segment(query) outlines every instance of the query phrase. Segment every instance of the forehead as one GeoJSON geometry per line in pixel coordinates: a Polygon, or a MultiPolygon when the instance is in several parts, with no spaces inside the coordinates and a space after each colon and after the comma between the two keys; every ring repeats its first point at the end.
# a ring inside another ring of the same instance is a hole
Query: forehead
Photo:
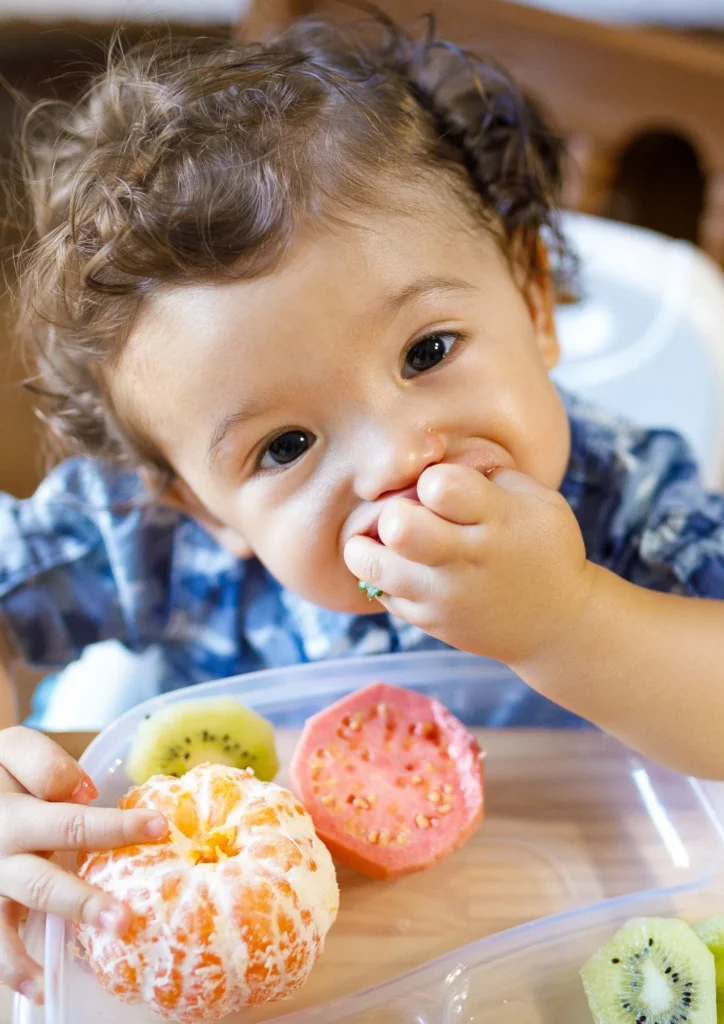
{"type": "MultiPolygon", "coordinates": [[[[425,282],[478,281],[483,270],[497,277],[503,267],[498,248],[484,228],[459,206],[431,195],[409,195],[408,209],[387,209],[341,220],[301,233],[277,268],[259,278],[194,283],[167,287],[150,298],[141,310],[110,387],[123,416],[166,448],[180,402],[190,416],[203,417],[211,409],[249,399],[264,402],[285,371],[291,386],[320,371],[321,365],[343,353],[346,342],[356,343],[392,313],[391,300],[425,282]]],[[[415,300],[420,307],[434,300],[436,292],[430,289],[415,300]]]]}

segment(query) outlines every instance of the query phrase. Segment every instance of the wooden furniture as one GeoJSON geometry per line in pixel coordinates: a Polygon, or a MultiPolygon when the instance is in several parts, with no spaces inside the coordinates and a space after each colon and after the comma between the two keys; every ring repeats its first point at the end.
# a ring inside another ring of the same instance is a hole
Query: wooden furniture
{"type": "MultiPolygon", "coordinates": [[[[542,101],[569,140],[573,159],[567,182],[566,201],[571,208],[594,214],[614,216],[696,241],[720,263],[724,263],[724,46],[711,39],[684,36],[661,31],[606,26],[520,5],[506,0],[381,0],[380,6],[400,23],[407,24],[430,9],[436,13],[440,35],[490,54],[509,67],[528,90],[542,101]]],[[[240,32],[252,38],[274,29],[290,17],[322,10],[339,11],[341,5],[327,0],[255,0],[240,32]]]]}
{"type": "MultiPolygon", "coordinates": [[[[305,988],[283,1008],[286,1013],[382,981],[463,943],[548,914],[629,891],[658,886],[671,880],[671,854],[659,839],[633,785],[629,797],[616,785],[628,767],[608,737],[590,731],[496,730],[481,733],[481,741],[488,752],[488,818],[478,834],[457,855],[453,872],[449,862],[387,886],[346,871],[339,872],[344,904],[323,959],[305,988]]],[[[724,878],[687,897],[680,910],[693,918],[707,916],[724,904],[724,878]]],[[[685,780],[673,775],[655,782],[670,811],[691,800],[685,780]]],[[[56,737],[77,758],[90,738],[88,733],[56,737]]],[[[702,834],[698,836],[691,822],[685,838],[688,851],[711,842],[711,834],[703,835],[705,816],[700,816],[702,834]]],[[[297,733],[278,732],[281,761],[287,764],[297,733]]],[[[0,987],[0,1024],[10,1023],[11,995],[0,987]]],[[[250,1014],[249,1024],[280,1014],[279,1006],[250,1014]]]]}

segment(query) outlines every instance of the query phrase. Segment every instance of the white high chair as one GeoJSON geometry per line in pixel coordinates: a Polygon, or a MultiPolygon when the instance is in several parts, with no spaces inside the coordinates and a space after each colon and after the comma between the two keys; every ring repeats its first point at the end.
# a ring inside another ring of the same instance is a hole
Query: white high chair
{"type": "Polygon", "coordinates": [[[558,308],[557,321],[564,356],[554,375],[560,385],[645,426],[673,427],[688,439],[700,460],[704,482],[710,489],[724,490],[724,272],[696,246],[635,227],[578,214],[566,214],[563,222],[567,235],[580,257],[584,298],[577,304],[558,308]]]}

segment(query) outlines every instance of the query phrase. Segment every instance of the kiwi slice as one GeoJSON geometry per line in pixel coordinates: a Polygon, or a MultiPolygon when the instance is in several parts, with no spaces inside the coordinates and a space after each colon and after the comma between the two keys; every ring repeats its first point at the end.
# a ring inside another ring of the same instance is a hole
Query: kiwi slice
{"type": "Polygon", "coordinates": [[[260,780],[271,781],[279,768],[271,723],[233,698],[219,697],[183,701],[167,705],[148,717],[141,723],[126,761],[126,772],[137,786],[153,776],[160,774],[180,777],[196,765],[207,762],[242,768],[250,767],[260,780]]]}
{"type": "Polygon", "coordinates": [[[595,1024],[716,1024],[716,1003],[714,957],[686,923],[677,919],[639,918],[628,921],[584,966],[580,974],[595,1024]]]}
{"type": "Polygon", "coordinates": [[[724,915],[712,917],[693,925],[692,929],[714,956],[716,982],[718,1019],[724,1023],[724,915]]]}

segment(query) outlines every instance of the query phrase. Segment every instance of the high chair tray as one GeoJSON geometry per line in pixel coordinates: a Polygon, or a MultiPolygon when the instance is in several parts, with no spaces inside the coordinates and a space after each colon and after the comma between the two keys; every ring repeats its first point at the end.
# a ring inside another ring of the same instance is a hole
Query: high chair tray
{"type": "MultiPolygon", "coordinates": [[[[579,1024],[589,1018],[577,973],[587,956],[627,917],[643,913],[667,914],[704,903],[723,850],[724,797],[719,785],[701,783],[656,766],[596,730],[494,729],[496,711],[524,684],[496,662],[445,652],[354,659],[258,673],[173,692],[125,714],[92,743],[81,762],[99,787],[99,803],[113,805],[130,784],[123,767],[129,742],[140,720],[156,703],[223,694],[235,694],[276,723],[284,775],[301,725],[307,717],[351,691],[379,678],[436,696],[474,729],[486,751],[486,819],[468,845],[430,870],[390,883],[375,882],[342,868],[338,871],[342,897],[339,917],[307,985],[293,999],[228,1019],[228,1024],[274,1021],[290,1024],[460,1024],[467,1022],[579,1024]]],[[[32,955],[45,960],[47,994],[45,1011],[17,997],[14,1024],[153,1024],[157,1019],[141,1007],[127,1007],[101,991],[86,965],[68,952],[73,931],[57,919],[31,915],[26,934],[32,955]]],[[[702,914],[718,911],[707,905],[702,914]]]]}

